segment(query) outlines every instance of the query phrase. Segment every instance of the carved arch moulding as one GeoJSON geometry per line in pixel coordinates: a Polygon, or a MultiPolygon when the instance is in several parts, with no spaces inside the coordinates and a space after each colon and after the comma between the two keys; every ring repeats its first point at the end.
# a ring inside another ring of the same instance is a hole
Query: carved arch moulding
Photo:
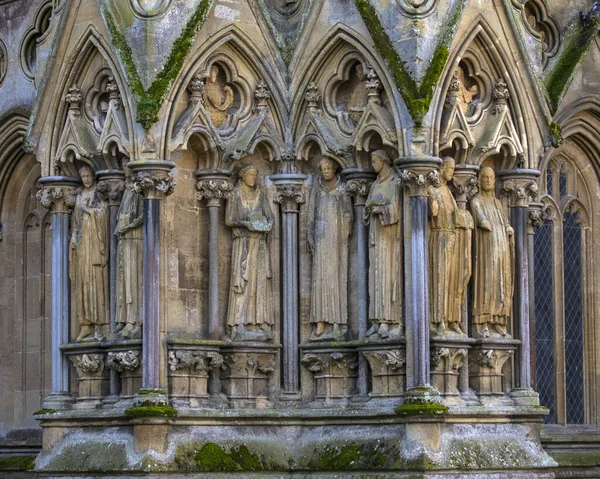
{"type": "Polygon", "coordinates": [[[0,86],[1,86],[7,73],[8,69],[8,54],[6,46],[4,42],[0,38],[0,86]]]}
{"type": "Polygon", "coordinates": [[[50,32],[53,16],[53,6],[51,1],[45,1],[39,9],[36,15],[32,25],[27,31],[23,37],[20,48],[20,59],[22,71],[27,79],[32,81],[35,77],[37,70],[38,63],[39,49],[43,43],[47,40],[50,32]]]}
{"type": "Polygon", "coordinates": [[[514,7],[520,11],[522,23],[529,35],[537,41],[541,47],[544,68],[547,66],[549,59],[556,55],[559,49],[560,43],[560,31],[558,23],[549,13],[545,0],[512,0],[514,7]]]}

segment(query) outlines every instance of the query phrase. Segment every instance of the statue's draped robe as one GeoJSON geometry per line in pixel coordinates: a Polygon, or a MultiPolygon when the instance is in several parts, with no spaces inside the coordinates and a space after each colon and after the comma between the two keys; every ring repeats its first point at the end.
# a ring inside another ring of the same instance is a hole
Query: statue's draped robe
{"type": "Polygon", "coordinates": [[[270,257],[267,242],[267,232],[251,231],[242,225],[242,221],[248,221],[249,217],[263,216],[272,222],[273,217],[264,191],[258,187],[248,192],[242,191],[239,183],[234,189],[228,201],[226,211],[226,224],[232,228],[232,256],[230,290],[228,312],[228,326],[273,324],[273,307],[271,299],[271,270],[270,257]]]}
{"type": "Polygon", "coordinates": [[[128,187],[123,196],[119,210],[115,234],[119,235],[119,239],[117,251],[117,286],[116,307],[118,323],[141,324],[142,292],[142,263],[143,245],[142,241],[143,235],[143,198],[128,187]]]}
{"type": "Polygon", "coordinates": [[[357,125],[362,117],[363,113],[368,101],[368,93],[366,87],[366,81],[362,81],[355,86],[351,94],[345,109],[348,111],[348,115],[352,120],[355,125],[357,125]]]}
{"type": "Polygon", "coordinates": [[[475,324],[498,324],[504,326],[511,312],[513,291],[513,237],[508,234],[510,226],[502,205],[494,196],[478,194],[471,202],[471,206],[476,228],[475,245],[476,249],[475,258],[473,298],[473,318],[475,324]],[[491,224],[492,232],[481,228],[485,221],[491,224]]]}
{"type": "Polygon", "coordinates": [[[108,216],[106,204],[98,195],[95,188],[90,190],[85,190],[78,195],[74,209],[71,243],[76,249],[71,249],[70,268],[72,282],[74,290],[75,308],[76,316],[81,326],[104,325],[109,324],[109,301],[108,268],[109,255],[108,232],[108,216]]]}
{"type": "Polygon", "coordinates": [[[369,233],[369,320],[380,323],[402,324],[402,263],[401,249],[402,245],[401,226],[401,211],[400,192],[391,169],[386,177],[378,177],[371,189],[366,203],[365,214],[365,220],[370,222],[369,233]],[[370,206],[370,205],[384,203],[383,212],[379,214],[368,211],[370,206]]]}
{"type": "Polygon", "coordinates": [[[215,127],[220,128],[225,122],[228,115],[227,111],[233,103],[233,92],[231,88],[226,86],[224,87],[215,82],[207,81],[204,90],[204,103],[210,114],[211,119],[215,127]]]}
{"type": "Polygon", "coordinates": [[[350,233],[353,217],[351,200],[346,191],[344,184],[338,178],[333,188],[327,187],[323,179],[319,177],[312,188],[309,207],[308,234],[312,235],[314,247],[312,269],[311,312],[310,323],[322,322],[332,324],[347,324],[347,286],[348,264],[348,238],[350,233]]]}
{"type": "Polygon", "coordinates": [[[459,266],[457,244],[457,231],[455,225],[455,219],[458,208],[452,193],[445,183],[439,188],[430,188],[428,198],[430,218],[429,225],[429,263],[430,267],[429,276],[430,290],[431,322],[435,324],[441,323],[460,322],[459,279],[459,266]],[[437,205],[437,213],[435,209],[434,204],[437,205]]]}

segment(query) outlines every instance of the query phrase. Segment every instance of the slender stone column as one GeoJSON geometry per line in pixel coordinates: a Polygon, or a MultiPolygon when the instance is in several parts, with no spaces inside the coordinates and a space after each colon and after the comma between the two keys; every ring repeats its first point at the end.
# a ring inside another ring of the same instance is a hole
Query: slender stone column
{"type": "MultiPolygon", "coordinates": [[[[368,327],[368,275],[369,271],[368,254],[368,240],[367,227],[363,220],[363,216],[366,200],[373,182],[377,175],[372,169],[363,169],[353,168],[344,170],[343,174],[347,181],[347,192],[354,197],[355,220],[357,236],[357,272],[358,316],[358,338],[365,338],[368,327]]],[[[368,399],[368,364],[366,358],[360,353],[359,358],[358,396],[363,398],[368,399]]]]}
{"type": "Polygon", "coordinates": [[[405,402],[438,401],[439,393],[430,385],[430,348],[429,331],[430,325],[429,310],[428,219],[427,191],[429,187],[439,185],[439,176],[438,169],[441,164],[441,159],[432,157],[421,158],[401,158],[395,161],[401,183],[408,193],[409,203],[404,206],[405,270],[405,325],[407,340],[407,359],[408,363],[407,380],[408,389],[405,398],[405,402]]]}
{"type": "Polygon", "coordinates": [[[307,177],[306,175],[294,173],[282,173],[270,176],[277,189],[275,201],[280,204],[282,230],[281,237],[282,250],[281,255],[282,261],[283,313],[283,389],[285,393],[297,394],[300,390],[299,377],[300,372],[299,353],[299,280],[298,239],[298,225],[299,205],[305,202],[305,197],[302,186],[307,177]]]}
{"type": "Polygon", "coordinates": [[[70,289],[68,260],[69,256],[69,216],[75,203],[75,198],[80,182],[78,178],[61,176],[50,176],[39,179],[41,188],[37,193],[37,197],[43,206],[51,209],[52,215],[51,225],[52,229],[52,379],[52,392],[44,401],[44,408],[53,409],[65,409],[72,401],[69,384],[69,361],[61,352],[61,346],[69,342],[70,316],[70,289]]]}
{"type": "MultiPolygon", "coordinates": [[[[474,165],[458,164],[455,168],[453,183],[456,201],[458,208],[466,210],[468,207],[467,202],[477,194],[478,190],[478,185],[477,174],[480,168],[474,165]]],[[[469,385],[468,356],[463,359],[463,366],[459,370],[459,389],[461,396],[467,403],[478,404],[477,396],[474,391],[470,389],[469,385]]],[[[461,307],[461,330],[468,334],[469,327],[468,314],[468,296],[465,292],[461,307]]]]}
{"type": "Polygon", "coordinates": [[[133,183],[136,192],[144,196],[143,257],[143,289],[142,312],[143,333],[142,340],[143,351],[142,374],[142,390],[161,390],[166,391],[166,373],[161,375],[161,358],[164,354],[161,337],[160,308],[160,201],[172,193],[175,183],[169,172],[175,165],[171,162],[156,160],[131,161],[128,166],[133,171],[133,183]]]}
{"type": "Polygon", "coordinates": [[[540,171],[527,169],[502,170],[498,175],[502,183],[502,193],[509,198],[509,202],[511,209],[511,223],[514,230],[515,254],[515,267],[513,309],[514,319],[513,323],[514,337],[522,341],[517,352],[515,372],[515,384],[511,396],[517,404],[529,405],[534,404],[539,404],[539,397],[532,387],[531,353],[530,342],[530,307],[528,242],[527,225],[527,209],[530,201],[536,198],[538,192],[537,179],[540,175],[540,171]]]}
{"type": "MultiPolygon", "coordinates": [[[[219,267],[218,263],[219,255],[219,229],[218,224],[220,207],[223,199],[227,199],[233,188],[230,178],[232,173],[226,170],[209,169],[205,170],[198,170],[195,174],[197,181],[197,200],[206,199],[209,212],[209,283],[208,288],[209,332],[209,338],[213,340],[220,340],[223,334],[223,329],[220,321],[219,304],[219,267]]],[[[217,367],[210,372],[208,389],[211,396],[216,397],[221,393],[221,386],[219,370],[217,367]]]]}

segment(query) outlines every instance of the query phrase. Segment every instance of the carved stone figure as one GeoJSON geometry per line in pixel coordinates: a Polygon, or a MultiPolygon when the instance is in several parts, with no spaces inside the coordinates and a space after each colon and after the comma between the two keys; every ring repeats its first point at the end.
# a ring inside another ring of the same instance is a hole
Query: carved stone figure
{"type": "Polygon", "coordinates": [[[459,252],[457,246],[457,223],[468,213],[458,209],[457,205],[448,184],[453,178],[455,163],[451,157],[445,157],[440,172],[441,186],[437,188],[431,187],[428,192],[428,200],[430,221],[429,226],[429,260],[430,270],[429,275],[430,289],[431,321],[435,328],[433,334],[439,336],[446,334],[448,328],[451,333],[464,334],[460,327],[461,316],[460,312],[461,298],[459,292],[462,276],[459,266],[459,252]]]}
{"type": "Polygon", "coordinates": [[[463,69],[460,67],[456,69],[455,74],[459,81],[459,92],[458,97],[461,104],[461,108],[466,117],[472,114],[472,106],[478,97],[479,91],[478,85],[474,84],[469,88],[466,87],[466,81],[463,69]]]}
{"type": "Polygon", "coordinates": [[[395,339],[401,336],[402,314],[402,270],[401,245],[402,241],[401,228],[401,212],[400,193],[392,165],[392,161],[385,150],[378,150],[372,153],[372,165],[378,175],[369,192],[364,211],[364,219],[369,225],[369,318],[372,324],[366,335],[367,340],[395,339]]]}
{"type": "Polygon", "coordinates": [[[70,276],[73,287],[76,317],[80,327],[80,332],[76,341],[81,341],[87,338],[100,340],[107,332],[109,321],[109,300],[108,269],[109,253],[108,230],[108,217],[107,206],[97,191],[94,171],[88,166],[83,166],[79,171],[84,188],[77,196],[73,214],[72,233],[70,243],[70,276]]]}
{"type": "Polygon", "coordinates": [[[216,128],[221,128],[227,119],[228,115],[228,110],[234,102],[234,94],[231,87],[221,85],[218,81],[219,67],[213,64],[210,69],[210,75],[204,89],[204,105],[209,112],[212,122],[216,128]]]}
{"type": "Polygon", "coordinates": [[[480,193],[470,202],[476,227],[476,254],[474,264],[473,319],[477,337],[490,337],[489,325],[493,327],[493,333],[502,336],[507,336],[506,325],[511,312],[513,289],[513,267],[514,247],[513,230],[510,225],[503,207],[499,200],[495,196],[495,171],[489,167],[483,167],[479,175],[480,187],[480,193]]]}
{"type": "Polygon", "coordinates": [[[143,218],[143,197],[134,191],[133,184],[131,180],[131,172],[126,165],[124,169],[127,176],[126,181],[126,189],[123,195],[118,213],[116,230],[114,234],[118,235],[117,260],[116,331],[126,338],[137,338],[141,336],[142,290],[143,218]]]}
{"type": "Polygon", "coordinates": [[[353,214],[351,201],[345,187],[336,171],[336,162],[329,159],[322,159],[319,164],[321,175],[316,179],[311,192],[309,207],[309,217],[307,231],[308,247],[313,256],[311,309],[310,322],[314,325],[310,340],[340,340],[345,338],[347,331],[347,286],[348,264],[348,238],[352,229],[353,214]]]}
{"type": "Polygon", "coordinates": [[[355,125],[360,121],[364,110],[368,102],[367,79],[362,66],[360,63],[355,66],[355,71],[358,78],[359,82],[354,88],[346,105],[345,106],[345,110],[347,111],[348,115],[355,125]]]}
{"type": "Polygon", "coordinates": [[[271,300],[271,279],[272,275],[269,251],[267,245],[267,236],[273,225],[273,215],[265,193],[257,183],[258,169],[252,165],[245,165],[239,173],[239,181],[229,197],[226,210],[226,224],[233,229],[232,259],[228,316],[231,339],[235,341],[262,341],[272,339],[273,311],[271,300]]]}

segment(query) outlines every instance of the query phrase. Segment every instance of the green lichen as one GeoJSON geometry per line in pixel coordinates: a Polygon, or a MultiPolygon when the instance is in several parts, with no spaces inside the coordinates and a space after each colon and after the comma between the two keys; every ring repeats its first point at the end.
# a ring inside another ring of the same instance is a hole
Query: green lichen
{"type": "Polygon", "coordinates": [[[34,470],[35,466],[34,462],[35,458],[30,456],[8,456],[10,457],[0,459],[0,471],[29,471],[34,470]]]}
{"type": "Polygon", "coordinates": [[[136,405],[124,411],[125,415],[132,417],[174,417],[178,414],[175,408],[167,404],[157,404],[151,401],[136,402],[136,405]]]}
{"type": "Polygon", "coordinates": [[[564,47],[553,67],[548,73],[545,79],[545,84],[548,94],[550,106],[553,112],[556,112],[557,108],[569,85],[578,67],[582,61],[592,42],[600,29],[600,17],[594,17],[589,24],[585,25],[581,23],[570,29],[568,38],[564,42],[564,47]]]}
{"type": "Polygon", "coordinates": [[[324,452],[309,464],[310,469],[321,471],[341,471],[361,469],[381,469],[386,467],[388,463],[388,457],[376,449],[367,445],[348,444],[340,448],[332,446],[325,447],[324,452]]]}
{"type": "Polygon", "coordinates": [[[553,147],[556,148],[560,147],[564,141],[562,135],[562,130],[559,124],[552,121],[549,125],[550,141],[553,147]]]}
{"type": "Polygon", "coordinates": [[[125,69],[131,90],[136,97],[136,120],[145,130],[149,130],[153,124],[158,121],[158,114],[167,93],[182,68],[185,58],[189,52],[214,0],[202,0],[197,9],[187,23],[179,36],[174,43],[165,64],[147,90],[145,90],[133,59],[133,53],[123,33],[119,30],[111,13],[105,9],[104,14],[107,26],[125,69]]]}
{"type": "Polygon", "coordinates": [[[167,394],[164,390],[160,389],[141,389],[137,394],[141,396],[146,395],[156,395],[154,394],[161,395],[165,395],[167,394]]]}
{"type": "Polygon", "coordinates": [[[58,411],[54,409],[43,408],[33,413],[34,416],[41,415],[55,414],[58,411]]]}
{"type": "Polygon", "coordinates": [[[227,450],[217,444],[210,442],[203,444],[196,441],[178,447],[175,454],[174,463],[178,471],[185,472],[217,472],[262,471],[267,469],[260,457],[249,450],[247,446],[243,445],[232,447],[227,450]]]}
{"type": "Polygon", "coordinates": [[[396,415],[401,416],[431,416],[445,414],[449,411],[449,408],[441,404],[435,403],[409,403],[395,408],[396,415]]]}
{"type": "Polygon", "coordinates": [[[440,36],[430,64],[419,86],[408,70],[406,64],[399,56],[379,19],[376,11],[368,0],[355,0],[356,5],[363,20],[372,37],[379,54],[384,58],[393,76],[398,90],[404,100],[408,110],[416,125],[420,127],[431,105],[434,90],[438,83],[447,61],[449,54],[449,46],[452,40],[454,32],[464,6],[464,0],[458,1],[445,24],[440,36]]]}

